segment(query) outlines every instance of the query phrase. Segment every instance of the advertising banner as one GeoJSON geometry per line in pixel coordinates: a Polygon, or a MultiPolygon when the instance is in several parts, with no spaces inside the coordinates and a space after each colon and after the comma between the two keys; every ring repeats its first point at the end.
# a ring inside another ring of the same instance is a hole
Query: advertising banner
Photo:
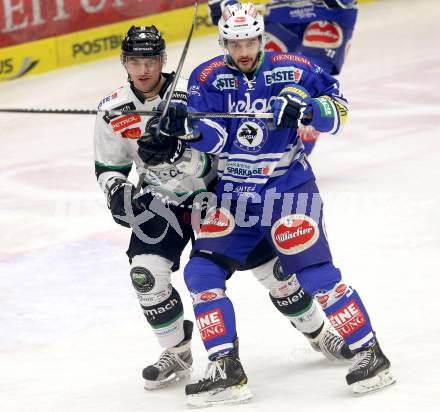
{"type": "MultiPolygon", "coordinates": [[[[0,0],[0,49],[4,47],[51,37],[117,22],[131,19],[141,16],[146,16],[184,7],[194,4],[194,0],[0,0]]],[[[200,3],[206,2],[208,0],[201,0],[200,3]]]]}
{"type": "MultiPolygon", "coordinates": [[[[61,36],[56,39],[59,53],[59,63],[61,67],[79,63],[89,62],[98,58],[108,57],[119,53],[122,39],[128,29],[132,25],[155,25],[161,32],[168,44],[174,41],[185,38],[188,34],[193,16],[193,6],[180,9],[123,22],[61,36]]],[[[199,23],[196,32],[199,35],[207,33],[207,29],[213,25],[207,25],[199,17],[199,23]]],[[[207,8],[204,4],[204,14],[207,14],[207,8]]]]}
{"type": "Polygon", "coordinates": [[[58,68],[57,46],[54,37],[29,44],[24,44],[16,46],[0,49],[0,80],[13,80],[31,74],[37,74],[58,68]]]}
{"type": "MultiPolygon", "coordinates": [[[[119,54],[122,38],[131,25],[156,25],[163,35],[167,43],[187,38],[194,12],[194,0],[0,0],[0,82],[14,79],[80,63],[85,63],[119,54]],[[129,19],[132,15],[143,16],[129,19]]],[[[209,18],[207,0],[202,0],[199,5],[194,37],[203,36],[216,31],[209,18]]],[[[265,0],[256,0],[256,4],[265,3],[265,0]]],[[[366,3],[374,0],[362,0],[358,3],[366,3]]]]}

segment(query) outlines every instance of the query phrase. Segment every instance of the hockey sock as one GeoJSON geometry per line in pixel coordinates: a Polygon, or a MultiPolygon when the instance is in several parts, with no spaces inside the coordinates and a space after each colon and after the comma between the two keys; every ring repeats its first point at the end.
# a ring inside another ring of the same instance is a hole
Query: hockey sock
{"type": "Polygon", "coordinates": [[[317,294],[316,296],[324,311],[332,324],[349,346],[350,350],[354,352],[371,345],[375,339],[375,335],[366,309],[358,293],[351,287],[339,281],[329,292],[317,294]]]}
{"type": "Polygon", "coordinates": [[[207,258],[195,256],[191,258],[185,269],[184,275],[186,284],[190,292],[193,299],[193,304],[196,322],[209,357],[213,359],[219,354],[231,351],[234,347],[233,342],[237,339],[235,316],[234,309],[231,301],[225,294],[225,285],[228,274],[228,270],[207,258]]]}
{"type": "Polygon", "coordinates": [[[197,294],[193,294],[194,311],[198,328],[209,357],[211,359],[222,353],[231,351],[234,347],[233,342],[237,339],[235,313],[232,303],[229,298],[225,295],[223,290],[217,289],[212,289],[197,294]]]}
{"type": "Polygon", "coordinates": [[[316,298],[327,316],[331,323],[344,339],[349,346],[350,350],[354,352],[372,344],[375,338],[375,334],[372,327],[367,311],[358,294],[352,287],[341,281],[341,272],[334,266],[332,262],[327,263],[308,267],[297,272],[297,277],[299,282],[308,293],[316,298]]]}
{"type": "Polygon", "coordinates": [[[293,274],[291,277],[280,283],[281,287],[271,289],[269,295],[272,302],[279,312],[286,316],[295,327],[301,332],[307,334],[314,334],[322,329],[324,322],[324,317],[321,311],[319,310],[311,296],[300,286],[293,274]]]}
{"type": "Polygon", "coordinates": [[[151,326],[161,346],[165,348],[173,347],[179,343],[184,339],[184,330],[183,326],[184,318],[184,314],[182,302],[180,296],[176,290],[173,287],[170,296],[160,303],[153,306],[147,306],[141,305],[142,309],[147,320],[151,326]]]}

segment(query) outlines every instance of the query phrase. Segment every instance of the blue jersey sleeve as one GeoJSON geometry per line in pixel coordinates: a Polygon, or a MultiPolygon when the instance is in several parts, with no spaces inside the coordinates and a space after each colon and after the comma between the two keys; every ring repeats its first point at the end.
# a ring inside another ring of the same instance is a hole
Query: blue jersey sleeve
{"type": "MultiPolygon", "coordinates": [[[[196,69],[191,74],[188,85],[188,106],[190,111],[205,112],[224,112],[224,97],[222,92],[209,85],[206,81],[204,70],[196,69]]],[[[217,154],[221,152],[227,140],[227,119],[215,118],[204,118],[195,120],[194,125],[199,129],[202,137],[200,140],[188,143],[197,150],[208,153],[217,154]]]]}
{"type": "Polygon", "coordinates": [[[339,82],[333,77],[314,64],[314,68],[303,85],[310,94],[311,99],[307,100],[312,109],[312,117],[303,121],[304,124],[313,126],[316,130],[332,134],[338,133],[347,120],[348,112],[348,103],[340,91],[339,86],[339,82]]]}

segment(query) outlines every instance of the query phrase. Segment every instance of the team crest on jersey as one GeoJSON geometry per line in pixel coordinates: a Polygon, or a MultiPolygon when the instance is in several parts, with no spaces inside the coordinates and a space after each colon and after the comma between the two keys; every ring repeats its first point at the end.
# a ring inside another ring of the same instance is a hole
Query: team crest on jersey
{"type": "Polygon", "coordinates": [[[314,245],[319,238],[320,231],[318,225],[311,217],[301,214],[295,214],[286,216],[278,220],[273,226],[271,231],[272,239],[277,249],[282,253],[288,255],[294,255],[300,253],[314,245]]]}
{"type": "Polygon", "coordinates": [[[324,21],[316,21],[309,24],[306,29],[304,33],[303,41],[303,45],[307,47],[320,48],[327,48],[334,49],[339,47],[342,45],[343,37],[343,33],[341,28],[338,24],[334,22],[324,21]]]}
{"type": "Polygon", "coordinates": [[[276,83],[299,83],[303,73],[303,70],[300,69],[293,66],[288,67],[277,67],[270,71],[263,72],[264,77],[266,86],[270,86],[276,83]]]}
{"type": "Polygon", "coordinates": [[[219,90],[221,91],[226,90],[236,90],[238,87],[238,81],[237,77],[232,74],[220,74],[215,77],[215,78],[213,82],[214,87],[219,90]]]}
{"type": "Polygon", "coordinates": [[[233,142],[235,146],[243,150],[248,152],[253,153],[259,152],[267,141],[268,133],[266,125],[262,120],[258,119],[242,119],[237,131],[237,134],[233,142]]]}

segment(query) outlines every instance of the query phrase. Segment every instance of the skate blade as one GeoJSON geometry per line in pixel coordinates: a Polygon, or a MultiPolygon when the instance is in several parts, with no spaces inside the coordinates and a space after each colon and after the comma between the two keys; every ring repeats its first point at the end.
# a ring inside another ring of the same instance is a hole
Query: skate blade
{"type": "Polygon", "coordinates": [[[147,390],[155,390],[164,388],[185,379],[189,379],[191,372],[190,370],[183,370],[185,371],[180,371],[172,374],[165,379],[160,381],[155,381],[145,380],[144,378],[144,389],[147,390]]]}
{"type": "Polygon", "coordinates": [[[392,376],[390,370],[388,369],[379,373],[375,376],[369,379],[353,383],[350,387],[351,387],[353,392],[358,395],[361,395],[378,391],[384,389],[389,386],[395,383],[396,379],[392,376]]]}
{"type": "Polygon", "coordinates": [[[187,405],[192,408],[203,408],[213,406],[219,406],[237,404],[245,403],[251,400],[252,394],[247,386],[248,385],[241,385],[228,388],[218,391],[209,391],[199,394],[187,395],[187,405]]]}

